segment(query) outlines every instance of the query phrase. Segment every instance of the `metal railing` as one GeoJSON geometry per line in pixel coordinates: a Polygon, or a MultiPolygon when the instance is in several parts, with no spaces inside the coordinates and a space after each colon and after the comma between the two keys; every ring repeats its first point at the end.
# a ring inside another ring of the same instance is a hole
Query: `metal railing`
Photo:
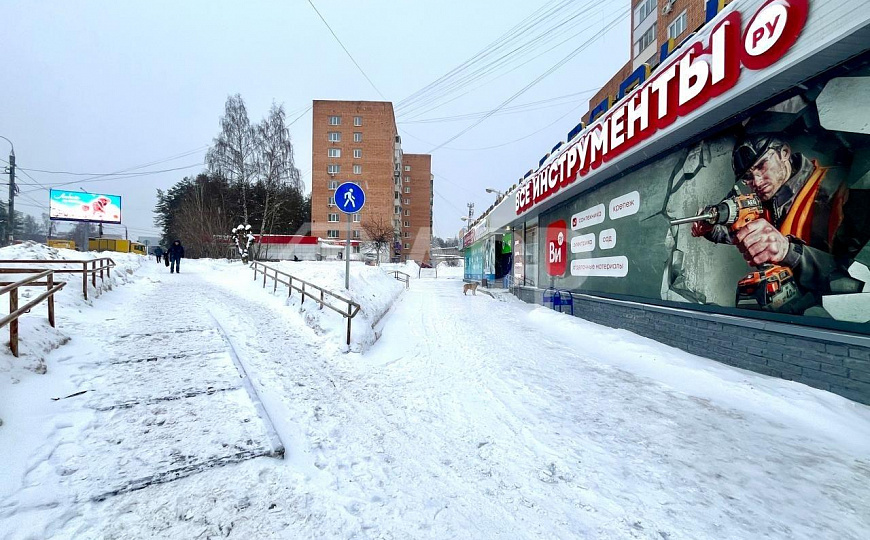
{"type": "MultiPolygon", "coordinates": [[[[21,260],[17,259],[7,260],[0,260],[0,265],[7,264],[29,264],[41,266],[64,264],[81,265],[81,269],[69,268],[53,269],[54,273],[59,274],[82,274],[82,292],[85,299],[88,299],[88,276],[90,276],[92,286],[96,287],[97,271],[101,280],[110,278],[110,270],[116,266],[114,261],[108,257],[102,257],[89,260],[21,260]]],[[[0,268],[0,273],[10,274],[23,273],[21,268],[0,268]]]]}
{"type": "Polygon", "coordinates": [[[388,272],[391,274],[399,281],[405,283],[405,288],[408,289],[409,285],[410,275],[406,273],[396,270],[388,272]]]}
{"type": "Polygon", "coordinates": [[[10,339],[10,349],[15,357],[19,357],[19,325],[18,320],[21,315],[29,311],[44,300],[48,299],[48,318],[50,326],[55,327],[55,315],[54,294],[63,288],[67,284],[63,282],[54,282],[54,270],[48,269],[13,269],[18,273],[32,273],[33,275],[14,282],[0,282],[0,295],[9,293],[9,314],[0,319],[0,328],[9,325],[10,339]],[[26,286],[45,286],[47,290],[23,306],[19,306],[18,288],[26,286]],[[46,281],[37,281],[44,277],[46,281]]]}
{"type": "Polygon", "coordinates": [[[258,280],[258,273],[263,273],[263,287],[266,288],[267,278],[272,279],[274,283],[273,292],[277,292],[278,283],[288,286],[288,296],[292,296],[294,290],[301,292],[301,302],[303,304],[306,296],[319,303],[321,307],[326,307],[338,313],[347,319],[347,332],[346,343],[350,346],[351,328],[351,322],[360,309],[360,305],[313,283],[303,280],[258,261],[254,261],[249,265],[254,271],[254,280],[258,280]],[[343,308],[330,303],[331,298],[337,300],[344,304],[343,308]],[[281,276],[287,279],[282,281],[281,276]]]}

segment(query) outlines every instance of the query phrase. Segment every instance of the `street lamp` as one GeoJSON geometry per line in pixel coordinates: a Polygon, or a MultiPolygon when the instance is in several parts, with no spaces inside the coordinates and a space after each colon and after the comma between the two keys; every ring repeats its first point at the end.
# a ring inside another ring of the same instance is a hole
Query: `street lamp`
{"type": "Polygon", "coordinates": [[[1,135],[0,137],[10,143],[11,149],[9,156],[9,165],[8,169],[9,175],[9,193],[8,216],[8,244],[12,246],[15,224],[14,197],[16,191],[15,180],[15,162],[14,145],[11,140],[1,135]]]}
{"type": "Polygon", "coordinates": [[[488,193],[493,193],[497,194],[498,197],[502,197],[504,194],[504,192],[491,188],[487,188],[484,190],[488,193]]]}

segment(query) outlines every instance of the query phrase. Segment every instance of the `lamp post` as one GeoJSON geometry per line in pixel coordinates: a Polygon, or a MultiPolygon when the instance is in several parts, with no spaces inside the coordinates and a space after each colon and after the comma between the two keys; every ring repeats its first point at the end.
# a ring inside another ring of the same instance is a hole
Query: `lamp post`
{"type": "Polygon", "coordinates": [[[491,188],[487,188],[484,190],[488,193],[494,193],[498,196],[496,197],[502,197],[504,194],[504,192],[491,188]]]}

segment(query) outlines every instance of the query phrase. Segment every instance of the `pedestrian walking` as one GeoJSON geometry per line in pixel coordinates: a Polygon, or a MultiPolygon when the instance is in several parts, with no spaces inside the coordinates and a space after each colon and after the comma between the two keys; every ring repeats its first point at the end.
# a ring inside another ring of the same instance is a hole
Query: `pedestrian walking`
{"type": "Polygon", "coordinates": [[[170,273],[180,273],[180,261],[184,254],[184,248],[179,240],[175,240],[170,248],[168,253],[169,257],[170,265],[170,273]]]}
{"type": "Polygon", "coordinates": [[[154,253],[156,257],[156,260],[159,264],[161,261],[161,259],[163,255],[163,251],[162,247],[158,246],[154,249],[154,253]]]}
{"type": "Polygon", "coordinates": [[[164,250],[163,256],[163,260],[166,267],[170,267],[169,254],[169,250],[167,249],[168,250],[164,250]]]}

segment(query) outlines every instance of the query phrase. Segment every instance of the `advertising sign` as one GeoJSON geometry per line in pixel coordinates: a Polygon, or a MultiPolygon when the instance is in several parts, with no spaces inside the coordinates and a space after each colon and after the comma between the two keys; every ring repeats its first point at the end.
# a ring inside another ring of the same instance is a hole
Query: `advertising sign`
{"type": "Polygon", "coordinates": [[[51,220],[62,220],[113,223],[121,223],[121,197],[116,195],[110,195],[71,191],[55,190],[51,189],[50,196],[49,216],[51,220]]]}
{"type": "MultiPolygon", "coordinates": [[[[566,244],[571,250],[562,251],[550,233],[536,252],[549,263],[540,277],[551,276],[557,288],[667,302],[697,304],[765,315],[799,316],[802,322],[839,321],[852,330],[870,333],[870,113],[866,98],[870,93],[870,52],[845,66],[794,89],[787,97],[760,108],[747,118],[701,140],[676,149],[621,178],[584,193],[539,217],[559,230],[568,222],[566,244]],[[561,257],[567,257],[567,273],[560,274],[561,257]]],[[[776,33],[751,26],[746,39],[762,53],[775,47],[776,33]]],[[[764,16],[774,20],[778,10],[764,16]]]]}

